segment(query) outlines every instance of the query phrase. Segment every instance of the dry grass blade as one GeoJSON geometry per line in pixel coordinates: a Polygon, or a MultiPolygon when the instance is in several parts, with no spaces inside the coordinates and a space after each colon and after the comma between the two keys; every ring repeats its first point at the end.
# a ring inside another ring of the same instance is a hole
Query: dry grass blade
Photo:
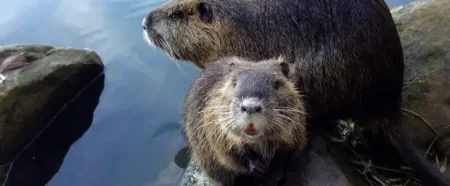
{"type": "Polygon", "coordinates": [[[431,149],[435,143],[439,135],[437,134],[433,139],[432,141],[428,147],[425,153],[425,157],[426,156],[430,153],[431,149]]]}
{"type": "Polygon", "coordinates": [[[431,150],[431,149],[440,135],[442,133],[445,131],[449,128],[450,128],[450,125],[449,125],[445,127],[441,130],[441,132],[439,133],[437,133],[433,140],[428,147],[426,151],[425,155],[428,155],[431,150]]]}
{"type": "MultiPolygon", "coordinates": [[[[419,84],[423,82],[419,77],[417,77],[415,78],[410,81],[404,83],[403,89],[404,89],[413,84],[418,83],[419,83],[419,84]]],[[[438,71],[444,68],[439,68],[437,69],[436,69],[422,75],[421,77],[426,77],[426,76],[438,71]]]]}
{"type": "Polygon", "coordinates": [[[371,177],[383,186],[389,186],[385,183],[380,179],[376,176],[375,175],[371,175],[373,176],[371,177]]]}
{"type": "MultiPolygon", "coordinates": [[[[381,170],[388,171],[392,172],[405,174],[410,175],[410,173],[404,171],[392,169],[378,166],[373,165],[369,165],[373,168],[381,170]]],[[[360,162],[356,161],[352,161],[353,163],[364,166],[367,166],[367,163],[360,162]]]]}
{"type": "Polygon", "coordinates": [[[413,84],[418,83],[419,83],[419,84],[423,82],[420,78],[416,77],[418,78],[415,78],[412,80],[408,82],[405,82],[403,88],[404,89],[413,84]]]}
{"type": "Polygon", "coordinates": [[[417,113],[411,110],[410,110],[403,108],[402,109],[402,110],[417,117],[418,117],[430,127],[435,133],[435,134],[439,134],[438,133],[431,124],[420,115],[417,113]]]}
{"type": "Polygon", "coordinates": [[[394,183],[396,183],[404,180],[405,179],[397,178],[392,178],[384,180],[389,184],[394,183]]]}

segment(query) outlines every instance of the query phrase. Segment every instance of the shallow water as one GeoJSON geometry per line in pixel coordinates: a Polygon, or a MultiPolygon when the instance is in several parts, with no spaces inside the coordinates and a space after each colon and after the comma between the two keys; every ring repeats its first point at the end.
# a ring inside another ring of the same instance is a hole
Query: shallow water
{"type": "MultiPolygon", "coordinates": [[[[152,186],[175,185],[184,171],[173,162],[176,153],[184,146],[179,125],[183,99],[197,71],[192,65],[169,60],[159,49],[152,49],[142,40],[141,21],[147,12],[166,1],[164,0],[42,0],[37,1],[23,0],[8,1],[0,0],[0,45],[34,43],[87,48],[95,49],[102,58],[106,66],[105,73],[105,86],[98,105],[94,113],[94,118],[90,127],[70,148],[59,170],[47,185],[54,186],[84,186],[97,185],[120,186],[124,185],[137,186],[152,186]]],[[[388,0],[388,6],[393,7],[403,4],[412,0],[388,0]]]]}

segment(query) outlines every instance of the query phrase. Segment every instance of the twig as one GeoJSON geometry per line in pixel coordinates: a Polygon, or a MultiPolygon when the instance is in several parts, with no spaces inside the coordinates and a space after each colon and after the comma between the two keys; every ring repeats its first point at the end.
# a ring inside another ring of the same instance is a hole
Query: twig
{"type": "Polygon", "coordinates": [[[373,172],[371,171],[372,163],[369,159],[369,161],[366,165],[365,163],[364,166],[363,174],[367,174],[369,172],[373,172]]]}
{"type": "Polygon", "coordinates": [[[403,186],[407,186],[411,180],[411,178],[407,178],[409,179],[407,180],[406,181],[403,185],[403,186]]]}
{"type": "MultiPolygon", "coordinates": [[[[364,176],[366,180],[369,184],[370,186],[374,186],[374,185],[370,179],[365,173],[364,176]]],[[[358,171],[359,171],[359,170],[358,169],[358,171]]],[[[360,172],[361,174],[361,171],[360,172]]]]}
{"type": "Polygon", "coordinates": [[[400,166],[400,168],[404,170],[414,171],[416,170],[412,168],[407,166],[400,166]]]}
{"type": "Polygon", "coordinates": [[[371,177],[383,186],[389,186],[377,177],[375,175],[371,175],[373,176],[371,177]]]}
{"type": "Polygon", "coordinates": [[[403,180],[405,179],[399,178],[390,178],[385,180],[388,184],[393,183],[395,183],[403,180]]]}
{"type": "MultiPolygon", "coordinates": [[[[377,166],[373,165],[370,166],[373,167],[373,168],[387,171],[406,174],[408,175],[412,175],[410,173],[403,171],[393,169],[382,167],[377,166]]],[[[355,161],[353,160],[352,162],[356,164],[366,166],[366,164],[361,162],[355,161]]]]}
{"type": "Polygon", "coordinates": [[[347,141],[347,140],[335,138],[336,137],[330,137],[331,140],[338,143],[342,143],[347,141]]]}

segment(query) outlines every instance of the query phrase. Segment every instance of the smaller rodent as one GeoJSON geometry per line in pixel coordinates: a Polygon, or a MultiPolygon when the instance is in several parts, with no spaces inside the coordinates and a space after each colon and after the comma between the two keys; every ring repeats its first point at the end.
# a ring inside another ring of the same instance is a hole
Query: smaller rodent
{"type": "Polygon", "coordinates": [[[307,140],[304,106],[301,100],[301,95],[289,78],[290,64],[284,62],[282,58],[265,60],[256,62],[234,57],[224,57],[210,64],[202,71],[189,90],[185,100],[183,128],[187,138],[189,149],[197,164],[208,176],[225,185],[234,185],[236,178],[243,176],[251,176],[260,177],[266,173],[275,155],[282,149],[287,151],[305,147],[307,140]]]}

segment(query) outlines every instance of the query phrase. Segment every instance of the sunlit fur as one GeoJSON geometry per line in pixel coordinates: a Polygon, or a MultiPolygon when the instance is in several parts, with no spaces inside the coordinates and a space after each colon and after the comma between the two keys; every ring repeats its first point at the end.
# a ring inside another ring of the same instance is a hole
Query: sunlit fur
{"type": "Polygon", "coordinates": [[[201,65],[207,60],[215,59],[216,57],[210,55],[213,53],[212,49],[220,47],[221,38],[219,38],[221,34],[217,31],[223,32],[225,28],[220,22],[205,23],[199,19],[197,8],[199,0],[184,0],[182,1],[170,1],[163,5],[170,8],[162,8],[155,10],[156,12],[161,11],[159,13],[155,13],[154,21],[155,23],[153,27],[148,28],[147,34],[144,32],[145,40],[163,49],[166,54],[172,58],[177,59],[195,59],[197,65],[201,65]],[[183,12],[183,18],[176,18],[170,17],[176,12],[183,12]],[[180,37],[171,37],[171,35],[176,35],[180,37]],[[188,22],[196,24],[185,24],[188,22]],[[204,58],[207,56],[211,56],[206,59],[204,58]],[[196,27],[196,29],[192,29],[192,27],[196,27]],[[207,43],[203,41],[211,41],[207,43]],[[178,29],[171,29],[175,27],[178,29]],[[185,43],[181,45],[180,43],[185,43]]]}
{"type": "Polygon", "coordinates": [[[247,174],[252,173],[246,166],[237,161],[235,157],[229,154],[235,149],[240,149],[247,145],[251,146],[268,161],[272,159],[275,153],[280,147],[297,148],[303,148],[307,142],[307,136],[305,126],[305,115],[300,93],[295,88],[293,83],[288,80],[281,72],[279,65],[282,59],[277,60],[271,59],[260,63],[250,62],[237,58],[231,57],[222,59],[209,65],[198,77],[188,93],[185,104],[184,127],[188,140],[189,147],[199,166],[214,179],[229,181],[239,174],[247,174]],[[232,84],[232,78],[240,71],[248,72],[253,71],[262,71],[271,72],[274,78],[279,80],[284,84],[277,90],[271,90],[270,101],[266,115],[264,134],[256,140],[235,131],[237,117],[234,113],[236,99],[235,94],[235,89],[232,84]],[[229,63],[235,63],[234,67],[230,70],[229,63]]]}

